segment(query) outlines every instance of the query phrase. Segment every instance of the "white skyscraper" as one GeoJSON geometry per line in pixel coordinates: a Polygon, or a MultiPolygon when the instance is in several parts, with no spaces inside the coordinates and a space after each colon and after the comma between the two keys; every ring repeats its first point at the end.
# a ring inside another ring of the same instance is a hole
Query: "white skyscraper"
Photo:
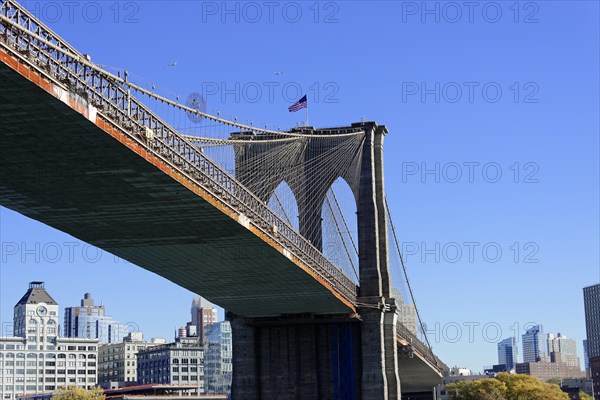
{"type": "Polygon", "coordinates": [[[416,309],[414,304],[408,304],[404,302],[404,298],[402,294],[396,289],[392,287],[392,297],[396,300],[396,304],[398,308],[398,321],[404,326],[412,333],[416,336],[417,334],[417,320],[416,309]]]}
{"type": "Polygon", "coordinates": [[[90,293],[85,293],[83,298],[79,307],[69,307],[65,308],[64,328],[64,334],[66,337],[89,338],[98,338],[102,344],[111,343],[120,343],[128,333],[128,327],[106,315],[106,311],[104,305],[96,306],[90,293]]]}
{"type": "Polygon", "coordinates": [[[548,334],[548,350],[552,362],[561,362],[573,367],[581,368],[579,357],[577,355],[577,348],[575,339],[570,339],[558,333],[558,335],[548,334]]]}
{"type": "Polygon", "coordinates": [[[193,332],[203,343],[206,337],[205,332],[206,327],[211,324],[216,323],[218,319],[217,311],[215,305],[200,296],[196,296],[192,301],[191,314],[191,321],[188,325],[188,335],[192,335],[193,332]]]}

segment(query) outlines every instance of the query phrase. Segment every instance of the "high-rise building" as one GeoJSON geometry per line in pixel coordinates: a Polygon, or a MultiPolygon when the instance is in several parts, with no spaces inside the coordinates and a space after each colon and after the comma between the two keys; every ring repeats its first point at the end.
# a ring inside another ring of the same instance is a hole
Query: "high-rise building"
{"type": "Polygon", "coordinates": [[[579,357],[577,355],[576,341],[560,334],[559,332],[555,337],[551,332],[548,336],[548,349],[551,361],[556,363],[561,362],[571,367],[581,368],[579,357]]]}
{"type": "Polygon", "coordinates": [[[164,339],[158,339],[154,338],[149,342],[145,342],[141,332],[131,332],[119,343],[111,343],[100,346],[99,351],[99,355],[98,382],[105,388],[120,387],[132,382],[137,382],[137,353],[149,347],[167,343],[164,339]]]}
{"type": "Polygon", "coordinates": [[[63,338],[58,336],[59,304],[47,293],[43,282],[30,282],[28,290],[15,306],[13,322],[15,337],[0,337],[0,400],[12,400],[24,394],[34,394],[53,391],[57,388],[72,385],[90,388],[96,385],[97,376],[98,339],[77,339],[63,338]]]}
{"type": "Polygon", "coordinates": [[[417,326],[417,321],[416,308],[413,304],[409,304],[405,303],[404,298],[400,291],[392,287],[392,297],[396,300],[396,304],[398,308],[398,321],[412,333],[416,336],[418,331],[417,326]]]}
{"type": "Polygon", "coordinates": [[[517,344],[517,340],[515,337],[511,337],[505,339],[498,343],[498,365],[505,365],[508,372],[514,369],[517,362],[518,351],[517,344]]]}
{"type": "Polygon", "coordinates": [[[52,342],[58,334],[58,318],[59,308],[58,304],[46,291],[43,282],[30,282],[28,291],[25,294],[14,307],[13,322],[13,327],[15,336],[22,337],[27,337],[32,343],[37,342],[37,339],[44,336],[47,341],[52,342]],[[46,326],[41,326],[44,322],[46,326]]]}
{"type": "Polygon", "coordinates": [[[584,362],[585,370],[589,375],[589,361],[588,344],[586,339],[584,339],[583,342],[583,350],[584,362]]]}
{"type": "Polygon", "coordinates": [[[191,315],[191,321],[188,325],[187,336],[197,336],[201,343],[203,343],[205,339],[205,330],[208,325],[215,323],[218,321],[217,311],[214,305],[199,295],[192,300],[191,315]]]}
{"type": "Polygon", "coordinates": [[[205,393],[208,394],[229,394],[231,389],[232,371],[232,339],[231,326],[229,321],[224,321],[209,325],[206,327],[206,339],[204,343],[204,350],[205,393]]]}
{"type": "Polygon", "coordinates": [[[100,340],[100,343],[116,343],[121,342],[128,332],[127,326],[123,325],[119,322],[106,315],[106,311],[104,305],[96,306],[89,292],[85,294],[79,307],[68,307],[65,309],[64,326],[64,334],[66,337],[89,338],[96,338],[100,340]]]}
{"type": "Polygon", "coordinates": [[[142,385],[149,384],[198,385],[198,393],[203,393],[204,389],[204,349],[197,337],[192,338],[177,338],[175,342],[161,345],[148,347],[140,350],[137,354],[137,370],[138,384],[142,385]]]}
{"type": "Polygon", "coordinates": [[[528,363],[540,361],[550,361],[547,352],[547,342],[546,338],[543,334],[543,325],[537,325],[528,329],[525,334],[522,335],[523,361],[524,363],[528,363]]]}
{"type": "Polygon", "coordinates": [[[594,394],[596,399],[600,399],[600,284],[583,288],[586,325],[587,343],[587,347],[590,372],[590,376],[593,380],[594,394]]]}
{"type": "Polygon", "coordinates": [[[588,352],[589,358],[600,357],[600,284],[595,284],[597,285],[590,286],[583,289],[584,295],[584,301],[587,339],[588,345],[588,352]]]}

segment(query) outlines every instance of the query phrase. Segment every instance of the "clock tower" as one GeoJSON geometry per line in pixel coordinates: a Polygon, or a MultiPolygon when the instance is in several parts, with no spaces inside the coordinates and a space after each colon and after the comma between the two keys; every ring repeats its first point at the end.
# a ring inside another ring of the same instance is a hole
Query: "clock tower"
{"type": "Polygon", "coordinates": [[[54,343],[58,334],[58,317],[59,305],[46,291],[44,287],[44,282],[30,282],[28,290],[18,303],[14,306],[14,335],[26,338],[28,345],[40,345],[39,349],[43,349],[43,346],[54,343]]]}

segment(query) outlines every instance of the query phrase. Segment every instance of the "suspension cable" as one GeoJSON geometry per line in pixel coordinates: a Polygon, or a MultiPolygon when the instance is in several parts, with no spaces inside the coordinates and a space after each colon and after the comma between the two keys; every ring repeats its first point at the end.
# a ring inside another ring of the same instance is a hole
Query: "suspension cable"
{"type": "Polygon", "coordinates": [[[409,292],[414,305],[416,314],[419,321],[419,324],[426,342],[432,354],[435,357],[433,353],[432,347],[427,336],[415,299],[408,275],[407,270],[404,263],[402,254],[400,249],[395,227],[387,200],[387,196],[384,197],[386,207],[388,211],[388,217],[391,227],[393,236],[396,246],[401,264],[409,292]]]}
{"type": "Polygon", "coordinates": [[[290,218],[279,197],[276,192],[275,190],[273,193],[278,204],[284,214],[285,219],[286,219],[290,226],[294,226],[292,223],[290,218]]]}
{"type": "Polygon", "coordinates": [[[278,131],[265,129],[243,124],[228,120],[200,111],[164,97],[105,70],[88,60],[82,55],[63,48],[51,42],[4,16],[0,15],[0,21],[8,24],[49,47],[67,56],[72,58],[81,64],[90,68],[110,79],[141,93],[174,107],[219,123],[232,126],[250,132],[257,132],[275,135],[295,137],[325,138],[351,136],[360,135],[364,133],[363,128],[356,128],[348,132],[336,134],[321,134],[297,133],[278,131]]]}
{"type": "Polygon", "coordinates": [[[263,139],[259,140],[247,139],[222,139],[205,137],[189,135],[181,134],[181,136],[193,142],[209,143],[214,144],[223,145],[246,144],[267,144],[280,143],[301,140],[302,137],[285,138],[275,139],[263,139]]]}
{"type": "Polygon", "coordinates": [[[353,237],[350,231],[349,226],[341,210],[341,208],[334,191],[332,186],[332,188],[331,192],[335,203],[341,216],[343,222],[347,231],[356,254],[358,255],[358,249],[353,237]]]}
{"type": "Polygon", "coordinates": [[[354,273],[358,281],[360,281],[360,279],[353,260],[347,246],[345,241],[344,236],[341,231],[334,212],[329,199],[326,195],[325,198],[331,213],[337,230],[340,235],[344,248],[349,260],[352,267],[354,273]]]}

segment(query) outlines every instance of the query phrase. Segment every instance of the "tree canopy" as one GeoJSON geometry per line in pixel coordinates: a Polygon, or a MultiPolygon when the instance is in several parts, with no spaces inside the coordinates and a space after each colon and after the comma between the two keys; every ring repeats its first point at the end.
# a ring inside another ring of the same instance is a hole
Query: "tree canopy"
{"type": "Polygon", "coordinates": [[[581,391],[579,392],[580,400],[593,400],[592,396],[591,396],[584,392],[581,391]]]}
{"type": "Polygon", "coordinates": [[[560,386],[542,382],[535,378],[528,375],[501,373],[494,378],[490,378],[468,381],[461,381],[447,386],[446,390],[448,394],[452,395],[453,400],[569,400],[568,395],[560,390],[560,386]]]}
{"type": "Polygon", "coordinates": [[[78,386],[68,386],[66,387],[62,387],[56,390],[52,396],[51,400],[105,400],[104,392],[99,387],[95,387],[89,390],[83,388],[78,386]]]}

